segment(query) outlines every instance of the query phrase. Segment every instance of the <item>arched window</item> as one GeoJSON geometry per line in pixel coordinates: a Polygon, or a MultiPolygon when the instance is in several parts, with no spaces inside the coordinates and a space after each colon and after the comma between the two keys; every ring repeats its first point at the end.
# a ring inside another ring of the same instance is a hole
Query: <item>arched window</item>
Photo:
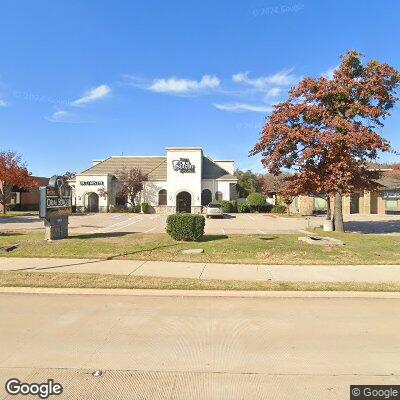
{"type": "Polygon", "coordinates": [[[158,196],[158,205],[167,205],[167,190],[163,189],[159,191],[158,196]]]}
{"type": "Polygon", "coordinates": [[[204,206],[208,205],[212,200],[212,194],[210,190],[208,189],[204,189],[201,194],[201,204],[204,206]]]}
{"type": "Polygon", "coordinates": [[[215,194],[215,200],[218,201],[222,201],[223,197],[222,193],[221,191],[217,191],[215,194]]]}

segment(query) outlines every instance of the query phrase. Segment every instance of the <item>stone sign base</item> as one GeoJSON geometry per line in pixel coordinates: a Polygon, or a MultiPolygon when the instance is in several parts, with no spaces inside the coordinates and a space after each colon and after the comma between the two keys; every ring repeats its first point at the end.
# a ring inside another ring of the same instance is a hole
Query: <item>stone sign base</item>
{"type": "Polygon", "coordinates": [[[56,240],[63,239],[68,237],[68,216],[59,216],[57,217],[50,217],[49,219],[45,219],[45,240],[56,240]]]}

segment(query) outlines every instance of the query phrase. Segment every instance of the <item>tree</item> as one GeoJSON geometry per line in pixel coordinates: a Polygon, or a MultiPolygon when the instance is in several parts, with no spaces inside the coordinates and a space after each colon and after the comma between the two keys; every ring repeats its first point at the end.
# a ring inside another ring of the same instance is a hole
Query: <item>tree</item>
{"type": "Polygon", "coordinates": [[[266,199],[264,195],[260,193],[259,193],[254,192],[249,194],[246,200],[247,204],[252,208],[257,210],[258,212],[260,209],[260,207],[266,204],[266,199]]]}
{"type": "Polygon", "coordinates": [[[249,194],[253,192],[257,192],[260,190],[259,181],[259,177],[255,174],[249,170],[245,171],[236,170],[235,175],[238,179],[236,186],[237,193],[240,198],[246,198],[249,194]]]}
{"type": "Polygon", "coordinates": [[[64,179],[68,180],[70,179],[74,179],[76,176],[76,172],[66,171],[63,175],[64,179]]]}
{"type": "Polygon", "coordinates": [[[30,175],[25,165],[22,161],[21,156],[12,151],[4,151],[0,153],[0,203],[3,207],[3,214],[6,214],[6,206],[10,203],[12,195],[12,191],[15,186],[21,189],[26,189],[39,186],[30,175]]]}
{"type": "Polygon", "coordinates": [[[334,196],[334,222],[336,231],[344,231],[342,207],[342,196],[363,189],[371,190],[376,189],[380,171],[373,171],[368,168],[368,162],[376,159],[379,153],[391,150],[389,142],[377,132],[383,126],[383,122],[398,99],[396,93],[400,80],[400,73],[387,64],[371,61],[367,64],[362,63],[361,54],[355,51],[349,51],[342,59],[339,67],[335,70],[333,78],[305,78],[295,87],[290,90],[288,100],[276,105],[272,114],[268,117],[259,141],[249,153],[253,155],[261,153],[264,166],[273,174],[278,174],[285,168],[293,170],[287,192],[293,195],[317,193],[323,193],[334,196]]]}
{"type": "Polygon", "coordinates": [[[139,168],[133,168],[128,170],[126,169],[117,172],[116,175],[118,179],[120,187],[118,195],[123,196],[127,198],[127,202],[133,207],[135,207],[135,199],[140,192],[142,191],[144,186],[143,183],[148,180],[148,175],[143,173],[139,168]]]}

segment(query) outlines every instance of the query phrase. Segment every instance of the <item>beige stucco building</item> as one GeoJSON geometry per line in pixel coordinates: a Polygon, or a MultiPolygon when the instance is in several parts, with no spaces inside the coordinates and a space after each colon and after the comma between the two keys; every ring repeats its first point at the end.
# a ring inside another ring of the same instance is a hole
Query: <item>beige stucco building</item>
{"type": "Polygon", "coordinates": [[[78,211],[105,212],[116,206],[123,206],[127,205],[127,199],[118,195],[118,179],[119,171],[124,170],[128,171],[134,168],[139,169],[148,176],[148,180],[144,184],[144,188],[136,200],[134,204],[149,203],[150,211],[156,213],[171,213],[180,212],[201,213],[203,207],[214,200],[230,200],[236,197],[236,185],[237,179],[234,175],[234,160],[215,160],[204,154],[203,149],[198,147],[168,147],[165,156],[113,156],[103,160],[94,160],[92,166],[76,176],[75,180],[69,182],[73,188],[76,207],[78,211]]]}

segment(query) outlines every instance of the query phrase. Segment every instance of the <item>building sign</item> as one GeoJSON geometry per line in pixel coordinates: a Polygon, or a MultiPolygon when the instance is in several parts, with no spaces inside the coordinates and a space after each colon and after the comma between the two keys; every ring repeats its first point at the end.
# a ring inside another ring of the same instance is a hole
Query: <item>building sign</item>
{"type": "Polygon", "coordinates": [[[189,159],[187,158],[181,158],[178,160],[173,160],[172,162],[174,171],[178,171],[182,173],[194,173],[195,171],[195,165],[192,165],[189,159]]]}
{"type": "Polygon", "coordinates": [[[382,198],[385,199],[400,199],[400,189],[396,189],[398,190],[383,190],[382,193],[382,198]]]}
{"type": "Polygon", "coordinates": [[[104,186],[104,182],[102,181],[82,181],[81,180],[80,185],[85,186],[104,186]]]}
{"type": "Polygon", "coordinates": [[[50,178],[48,186],[40,187],[39,191],[40,193],[40,202],[39,217],[47,219],[51,217],[63,216],[71,214],[72,210],[72,202],[71,189],[63,177],[54,175],[50,178]]]}

